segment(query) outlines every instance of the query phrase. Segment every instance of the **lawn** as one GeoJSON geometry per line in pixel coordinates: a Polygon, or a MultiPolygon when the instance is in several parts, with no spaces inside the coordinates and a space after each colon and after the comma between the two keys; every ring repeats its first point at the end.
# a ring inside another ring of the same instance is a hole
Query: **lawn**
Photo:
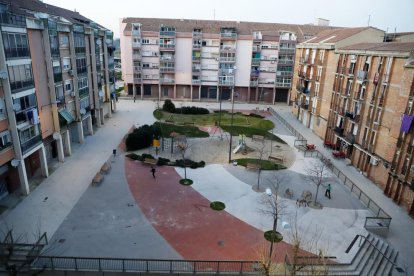
{"type": "Polygon", "coordinates": [[[258,164],[260,164],[262,170],[275,170],[286,169],[286,167],[285,166],[281,164],[277,164],[268,160],[261,160],[253,158],[243,158],[239,159],[236,159],[237,163],[242,166],[246,166],[247,163],[258,164]]]}
{"type": "Polygon", "coordinates": [[[161,130],[161,135],[164,137],[170,137],[171,132],[176,132],[180,134],[185,135],[188,137],[198,138],[209,137],[209,133],[202,131],[196,127],[190,126],[180,126],[176,125],[157,122],[153,125],[159,125],[161,130]]]}
{"type": "Polygon", "coordinates": [[[226,131],[227,132],[232,133],[233,136],[238,136],[239,134],[243,134],[247,136],[247,137],[251,137],[254,135],[259,135],[263,136],[267,139],[276,141],[280,143],[286,144],[286,142],[277,136],[269,132],[265,129],[255,128],[254,127],[236,126],[231,127],[229,124],[229,126],[225,125],[227,126],[222,125],[222,129],[226,131]]]}

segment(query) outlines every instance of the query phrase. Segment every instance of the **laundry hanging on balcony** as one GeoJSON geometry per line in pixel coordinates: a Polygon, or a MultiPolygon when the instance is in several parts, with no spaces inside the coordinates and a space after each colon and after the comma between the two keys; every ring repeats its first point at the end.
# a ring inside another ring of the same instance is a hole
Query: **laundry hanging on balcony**
{"type": "Polygon", "coordinates": [[[410,129],[412,122],[414,118],[414,116],[410,116],[410,115],[403,114],[402,120],[401,131],[407,133],[411,130],[410,129]]]}

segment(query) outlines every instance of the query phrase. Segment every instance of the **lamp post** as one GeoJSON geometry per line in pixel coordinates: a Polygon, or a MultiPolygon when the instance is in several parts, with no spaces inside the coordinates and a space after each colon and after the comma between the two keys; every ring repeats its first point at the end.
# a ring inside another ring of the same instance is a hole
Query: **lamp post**
{"type": "Polygon", "coordinates": [[[237,92],[236,95],[234,91],[234,85],[232,88],[232,103],[231,116],[230,135],[229,152],[229,161],[227,162],[231,163],[231,159],[232,145],[232,136],[233,126],[234,108],[234,99],[235,95],[236,97],[238,96],[237,92]]]}

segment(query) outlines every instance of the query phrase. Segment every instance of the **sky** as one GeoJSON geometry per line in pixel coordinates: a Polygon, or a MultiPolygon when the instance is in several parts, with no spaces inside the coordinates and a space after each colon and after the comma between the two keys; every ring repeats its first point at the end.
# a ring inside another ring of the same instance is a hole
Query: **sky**
{"type": "Polygon", "coordinates": [[[77,11],[86,17],[114,31],[115,37],[119,37],[120,30],[119,19],[125,17],[136,17],[192,19],[207,19],[280,23],[303,24],[314,23],[316,18],[322,18],[330,20],[330,26],[355,27],[370,25],[392,33],[395,29],[400,32],[414,31],[414,0],[283,0],[209,0],[205,1],[197,0],[121,0],[115,1],[93,0],[44,0],[44,2],[64,8],[77,11]]]}

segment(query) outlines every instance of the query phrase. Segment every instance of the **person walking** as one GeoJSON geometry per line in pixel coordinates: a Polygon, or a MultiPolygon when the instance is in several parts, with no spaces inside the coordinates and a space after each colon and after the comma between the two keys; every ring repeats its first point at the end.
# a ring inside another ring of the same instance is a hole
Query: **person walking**
{"type": "Polygon", "coordinates": [[[156,178],[155,175],[156,170],[154,166],[151,166],[151,172],[154,179],[156,178]]]}
{"type": "Polygon", "coordinates": [[[328,184],[328,185],[325,192],[325,196],[329,198],[330,200],[331,198],[331,188],[332,190],[331,184],[328,184]]]}

